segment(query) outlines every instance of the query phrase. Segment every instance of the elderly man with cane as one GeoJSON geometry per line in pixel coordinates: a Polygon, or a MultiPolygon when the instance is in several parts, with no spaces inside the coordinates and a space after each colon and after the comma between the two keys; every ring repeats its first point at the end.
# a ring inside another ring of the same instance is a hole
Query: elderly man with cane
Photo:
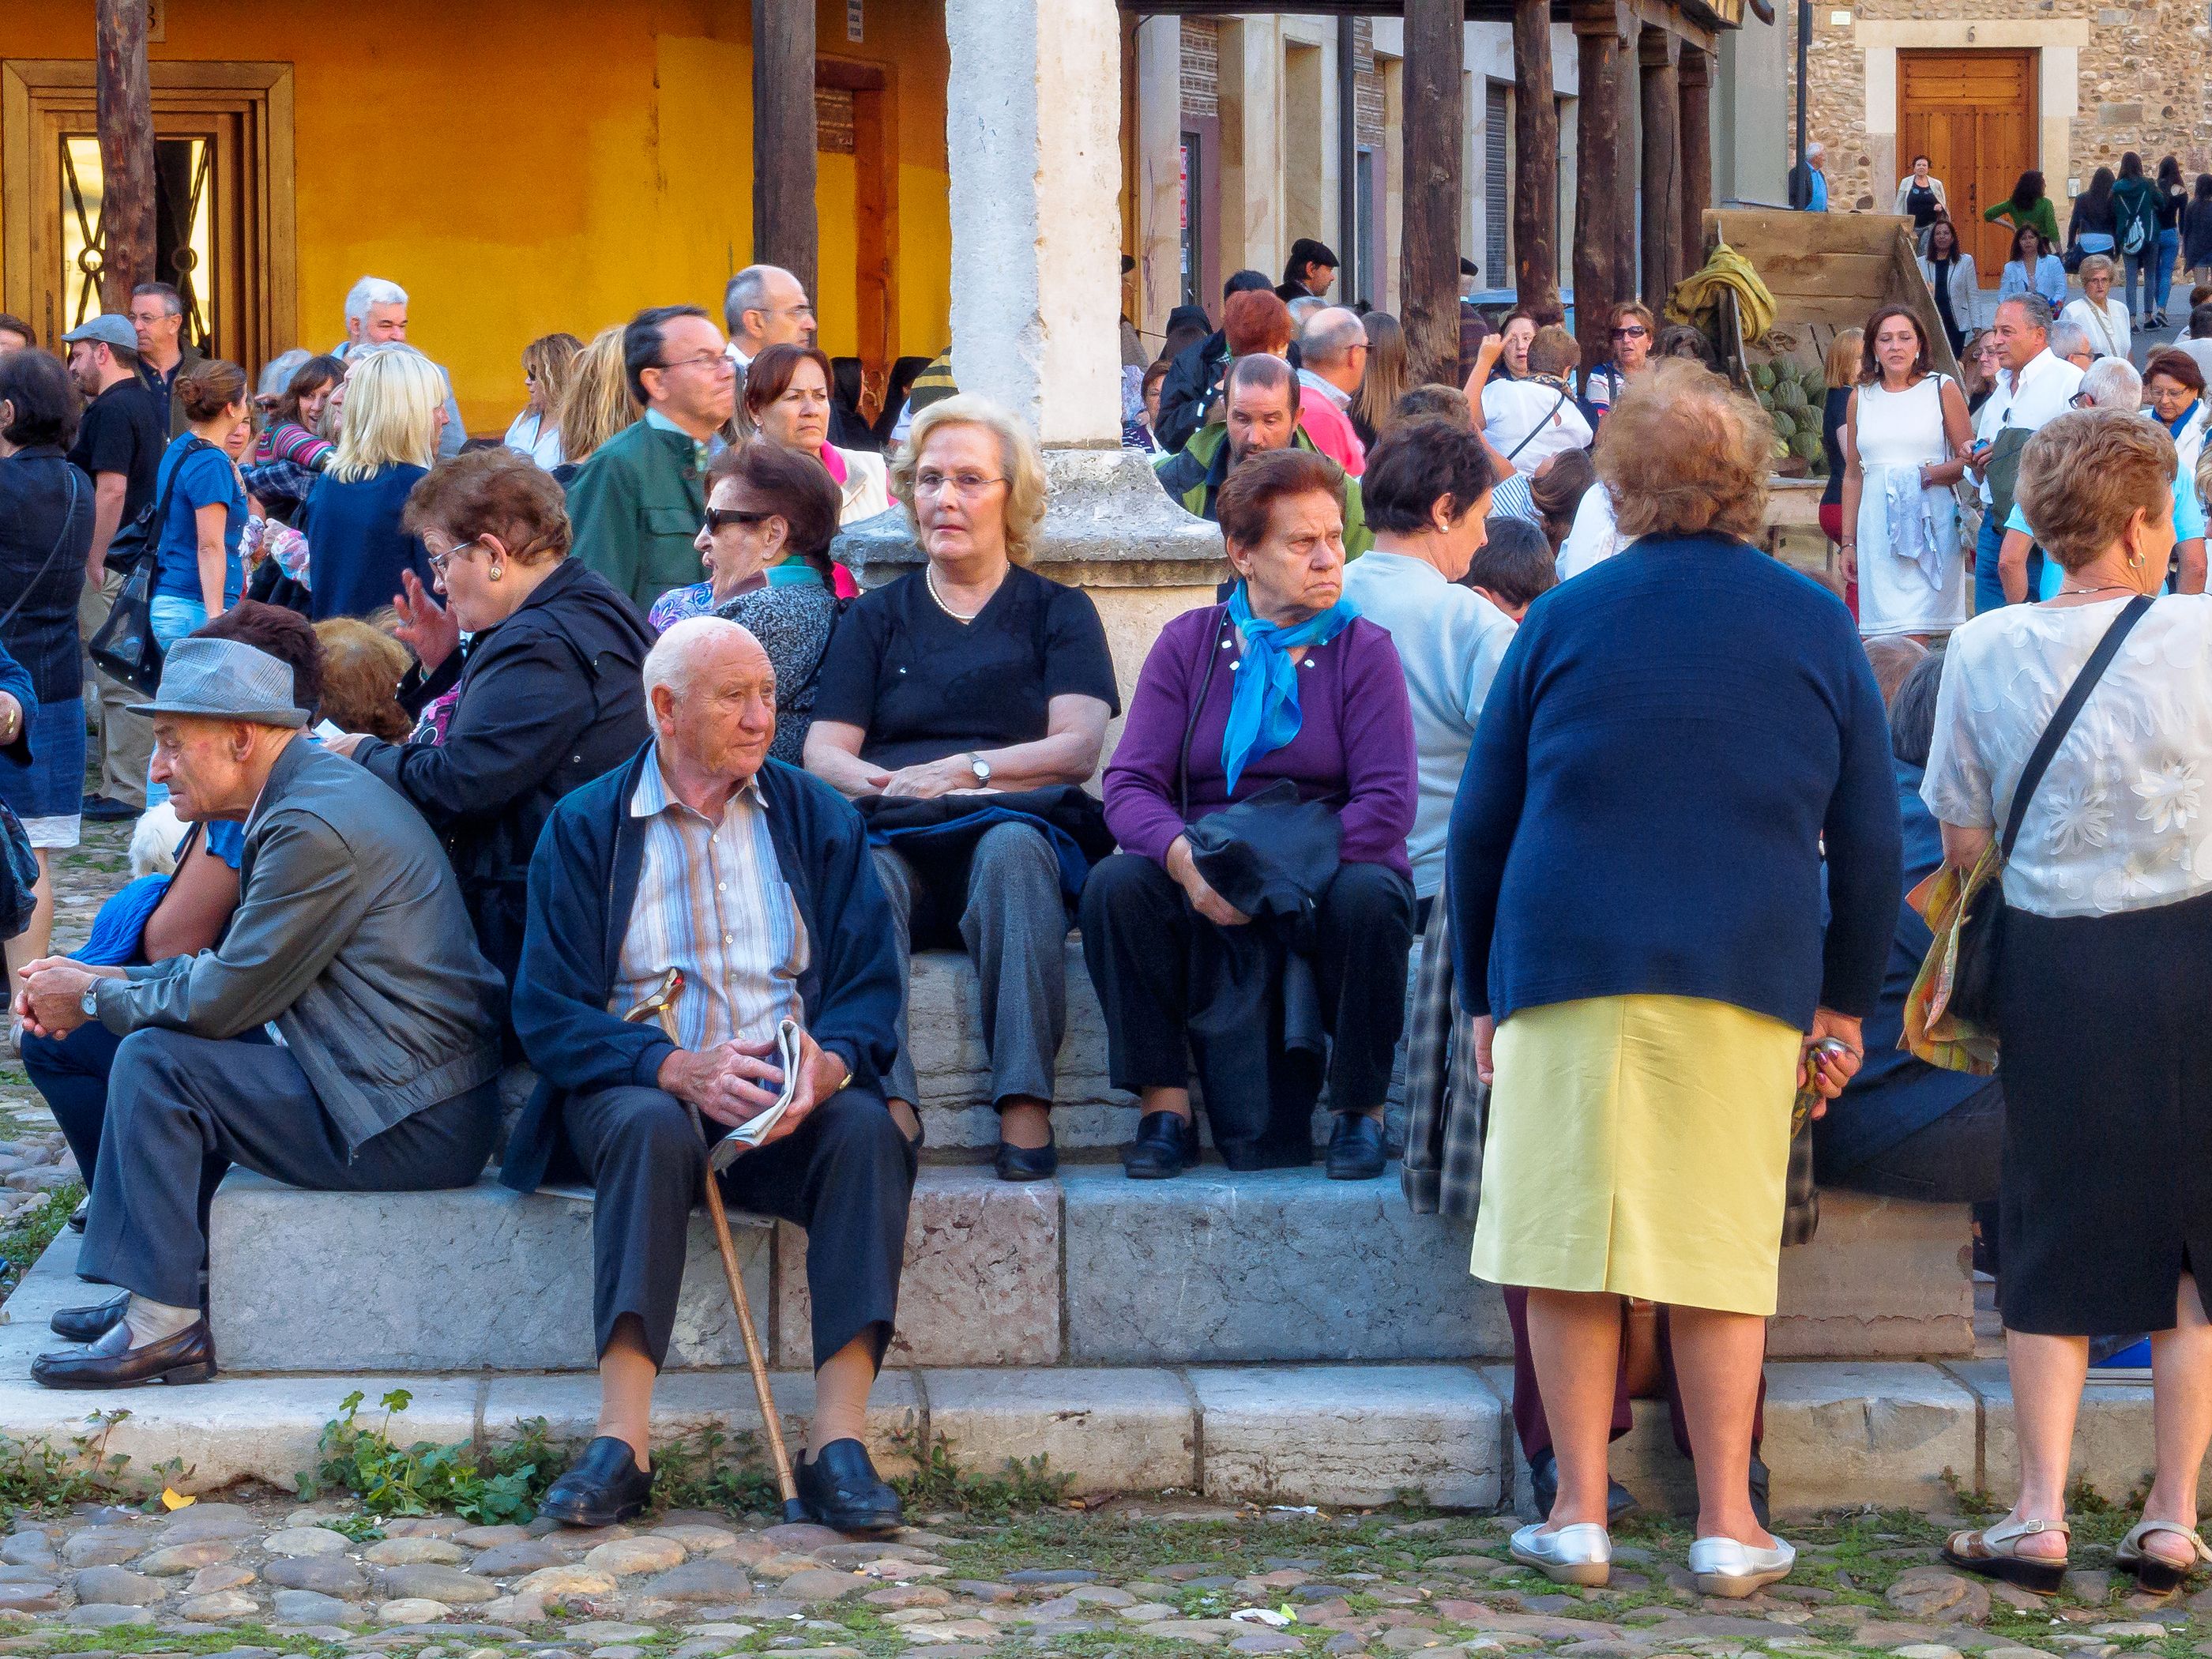
{"type": "Polygon", "coordinates": [[[775,730],[775,670],[745,629],[703,617],[672,626],[646,658],[643,672],[656,738],[632,761],[564,799],[548,823],[534,857],[514,1024],[542,1085],[512,1134],[502,1180],[520,1191],[580,1175],[594,1186],[594,1305],[602,1397],[598,1434],[548,1494],[540,1516],[574,1525],[611,1524],[640,1512],[652,1495],[649,1407],[674,1322],[691,1209],[710,1173],[706,1139],[778,1107],[757,1147],[714,1159],[719,1195],[732,1208],[778,1216],[805,1228],[816,1381],[814,1413],[795,1487],[808,1516],[844,1532],[881,1530],[900,1524],[900,1500],[873,1469],[861,1440],[866,1399],[892,1331],[920,1127],[894,1121],[880,1081],[893,1061],[901,978],[891,921],[857,812],[823,783],[767,757],[775,730]]]}

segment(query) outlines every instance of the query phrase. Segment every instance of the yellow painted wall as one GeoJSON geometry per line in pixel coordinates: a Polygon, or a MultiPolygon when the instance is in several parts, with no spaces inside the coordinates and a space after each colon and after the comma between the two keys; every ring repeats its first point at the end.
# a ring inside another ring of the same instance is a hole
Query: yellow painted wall
{"type": "MultiPolygon", "coordinates": [[[[299,344],[325,349],[343,336],[342,297],[356,276],[373,270],[410,290],[410,340],[450,368],[471,430],[500,431],[521,404],[520,350],[533,336],[562,328],[585,337],[650,303],[699,302],[718,314],[723,282],[750,258],[750,15],[743,0],[192,0],[167,7],[167,40],[150,48],[154,59],[284,61],[295,64],[299,344]]],[[[846,0],[818,0],[817,39],[821,53],[890,64],[899,99],[898,351],[933,354],[948,336],[950,240],[945,151],[945,52],[940,0],[864,0],[864,41],[848,41],[846,0]]],[[[823,344],[835,353],[854,347],[852,157],[819,157],[823,344]]],[[[0,58],[89,58],[93,9],[83,0],[0,0],[0,58]]]]}

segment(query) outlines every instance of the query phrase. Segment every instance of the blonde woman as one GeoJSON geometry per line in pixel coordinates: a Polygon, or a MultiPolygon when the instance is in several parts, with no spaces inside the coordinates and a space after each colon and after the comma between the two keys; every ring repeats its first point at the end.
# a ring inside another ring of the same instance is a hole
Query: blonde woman
{"type": "Polygon", "coordinates": [[[311,545],[312,620],[343,616],[368,616],[394,602],[402,591],[402,574],[410,570],[426,587],[434,576],[422,542],[401,528],[408,494],[435,460],[440,437],[447,424],[443,375],[434,364],[410,348],[389,347],[351,358],[337,453],[311,489],[298,526],[311,545]]]}
{"type": "Polygon", "coordinates": [[[505,447],[523,454],[550,471],[564,461],[557,416],[583,343],[574,334],[557,332],[532,340],[524,349],[521,359],[527,398],[526,407],[511,425],[503,440],[505,447]]]}
{"type": "MultiPolygon", "coordinates": [[[[1083,590],[1054,582],[1025,568],[1043,518],[1048,488],[1032,437],[1011,414],[982,398],[959,395],[919,413],[892,472],[892,492],[911,516],[927,562],[920,569],[861,596],[839,622],[821,665],[805,766],[848,797],[927,799],[977,789],[1019,794],[1085,783],[1098,766],[1108,721],[1120,708],[1114,666],[1097,609],[1083,590]]],[[[989,1098],[1000,1117],[996,1170],[1002,1180],[1044,1180],[1057,1169],[1050,1120],[1055,1059],[1066,1026],[1065,943],[1068,924],[1059,861],[1046,835],[1032,823],[1004,822],[975,836],[963,855],[916,861],[888,846],[873,854],[899,927],[902,971],[911,942],[969,950],[977,966],[990,1060],[989,1098]]],[[[902,1009],[898,1061],[887,1082],[893,1106],[920,1101],[902,1009]]]]}
{"type": "Polygon", "coordinates": [[[2112,295],[2117,264],[2111,257],[2094,253],[2081,261],[2079,272],[2084,296],[2066,304],[2059,314],[2060,320],[2075,323],[2090,340],[2094,356],[2130,359],[2131,346],[2131,316],[2124,301],[2112,295]]]}
{"type": "Polygon", "coordinates": [[[600,331],[578,355],[564,394],[557,406],[557,435],[564,458],[555,475],[565,483],[578,466],[612,437],[641,418],[641,410],[629,392],[623,361],[623,325],[616,324],[600,331]]]}

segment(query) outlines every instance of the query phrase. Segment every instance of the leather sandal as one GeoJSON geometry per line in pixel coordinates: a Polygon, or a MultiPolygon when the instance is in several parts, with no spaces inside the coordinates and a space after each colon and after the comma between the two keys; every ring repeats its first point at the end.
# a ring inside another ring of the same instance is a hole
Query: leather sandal
{"type": "Polygon", "coordinates": [[[2113,1565],[2135,1576],[2144,1591],[2162,1594],[2178,1589],[2197,1565],[2212,1560],[2212,1551],[2196,1530],[2169,1521],[2144,1520],[2130,1529],[2116,1549],[2113,1565]],[[2142,1541],[2153,1533],[2167,1532],[2185,1540],[2191,1547],[2191,1560],[2183,1565],[2142,1548],[2142,1541]]]}
{"type": "Polygon", "coordinates": [[[2044,1558],[2021,1554],[2016,1547],[2021,1539],[2054,1531],[2070,1541],[2070,1527],[2063,1520],[2006,1521],[1994,1526],[1951,1534],[1941,1554],[1948,1563],[1978,1575],[2009,1583],[2039,1594],[2052,1594],[2058,1590],[2069,1565],[2066,1557],[2044,1558]]]}

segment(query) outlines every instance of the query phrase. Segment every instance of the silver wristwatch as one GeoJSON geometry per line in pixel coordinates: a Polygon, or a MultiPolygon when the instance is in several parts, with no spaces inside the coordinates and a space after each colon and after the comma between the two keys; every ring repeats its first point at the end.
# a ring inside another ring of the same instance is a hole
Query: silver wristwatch
{"type": "Polygon", "coordinates": [[[969,752],[966,758],[978,786],[988,786],[992,775],[992,768],[978,753],[969,752]]]}
{"type": "Polygon", "coordinates": [[[99,981],[96,978],[81,995],[80,1006],[82,1012],[89,1019],[98,1019],[97,998],[99,981]]]}

